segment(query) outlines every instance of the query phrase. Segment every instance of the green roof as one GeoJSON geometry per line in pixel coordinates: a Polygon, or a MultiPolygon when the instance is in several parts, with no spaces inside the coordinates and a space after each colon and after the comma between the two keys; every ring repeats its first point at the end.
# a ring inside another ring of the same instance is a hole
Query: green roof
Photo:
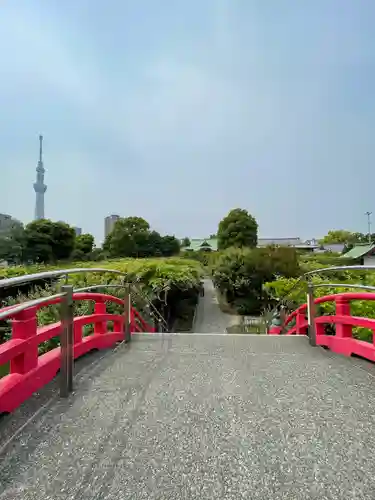
{"type": "Polygon", "coordinates": [[[190,242],[190,246],[185,248],[182,249],[185,250],[199,251],[201,249],[211,249],[212,251],[216,251],[218,247],[218,242],[217,238],[209,238],[205,239],[191,239],[190,242]]]}
{"type": "Polygon", "coordinates": [[[346,253],[341,256],[342,258],[349,259],[358,259],[364,256],[370,252],[375,249],[375,243],[370,243],[372,244],[363,244],[357,245],[350,250],[346,253]]]}

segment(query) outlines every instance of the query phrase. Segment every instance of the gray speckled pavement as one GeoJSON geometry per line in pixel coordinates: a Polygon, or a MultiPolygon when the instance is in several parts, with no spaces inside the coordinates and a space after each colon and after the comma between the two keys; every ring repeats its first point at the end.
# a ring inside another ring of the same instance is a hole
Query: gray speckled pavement
{"type": "Polygon", "coordinates": [[[220,309],[218,303],[217,294],[211,279],[204,279],[204,296],[200,298],[198,306],[194,330],[197,333],[226,333],[227,329],[233,322],[236,317],[223,313],[220,309]]]}
{"type": "Polygon", "coordinates": [[[101,369],[77,383],[76,392],[67,400],[58,400],[21,432],[0,460],[0,500],[73,500],[173,500],[243,499],[280,500],[373,500],[375,496],[375,370],[373,365],[335,355],[320,348],[312,348],[305,337],[279,337],[252,335],[135,335],[130,347],[124,345],[101,361],[101,369]]]}

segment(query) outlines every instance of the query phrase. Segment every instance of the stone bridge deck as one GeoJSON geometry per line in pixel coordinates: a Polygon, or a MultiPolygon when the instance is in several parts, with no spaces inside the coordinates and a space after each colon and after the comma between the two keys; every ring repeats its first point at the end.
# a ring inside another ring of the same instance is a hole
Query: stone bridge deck
{"type": "MultiPolygon", "coordinates": [[[[335,355],[320,348],[311,348],[305,337],[283,337],[239,335],[135,335],[130,346],[121,345],[115,352],[107,353],[95,370],[86,375],[78,374],[75,393],[67,400],[53,400],[2,449],[0,464],[0,499],[9,500],[84,499],[97,500],[242,499],[287,500],[312,499],[369,500],[375,498],[375,370],[373,365],[335,355]]],[[[0,420],[0,432],[7,425],[13,425],[12,417],[0,420]]]]}

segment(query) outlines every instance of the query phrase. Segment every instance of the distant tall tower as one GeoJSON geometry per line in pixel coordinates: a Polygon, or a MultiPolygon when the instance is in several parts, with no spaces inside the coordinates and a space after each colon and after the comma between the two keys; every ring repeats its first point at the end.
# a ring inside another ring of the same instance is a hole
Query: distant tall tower
{"type": "Polygon", "coordinates": [[[43,137],[41,134],[39,137],[40,146],[39,155],[39,159],[36,171],[37,172],[36,181],[34,184],[34,189],[36,194],[35,215],[35,219],[44,219],[44,194],[48,188],[44,183],[44,176],[45,170],[43,165],[42,152],[43,154],[42,147],[43,137]]]}

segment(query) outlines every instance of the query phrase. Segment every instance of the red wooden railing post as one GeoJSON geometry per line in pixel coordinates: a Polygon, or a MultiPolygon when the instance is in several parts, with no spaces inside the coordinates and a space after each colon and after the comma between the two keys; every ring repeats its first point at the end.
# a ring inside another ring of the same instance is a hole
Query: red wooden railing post
{"type": "MultiPolygon", "coordinates": [[[[336,316],[345,316],[349,317],[351,314],[350,301],[346,297],[340,296],[335,299],[336,311],[336,316]]],[[[336,325],[336,337],[343,338],[352,338],[352,329],[353,329],[352,325],[338,322],[336,325]]]]}
{"type": "Polygon", "coordinates": [[[298,309],[296,317],[296,334],[299,335],[306,335],[307,333],[307,329],[306,320],[305,316],[306,314],[305,310],[298,309]]]}
{"type": "MultiPolygon", "coordinates": [[[[27,340],[37,335],[37,309],[33,307],[23,311],[17,315],[17,319],[12,321],[12,339],[18,339],[27,340]]],[[[10,373],[17,373],[24,374],[38,366],[38,344],[36,343],[30,342],[26,350],[21,354],[12,359],[10,365],[10,373]]]]}
{"type": "MultiPolygon", "coordinates": [[[[107,322],[105,321],[101,321],[99,322],[94,324],[94,334],[97,335],[105,334],[107,331],[107,322]]],[[[103,302],[95,302],[94,311],[95,314],[106,314],[106,304],[103,302]]]]}

